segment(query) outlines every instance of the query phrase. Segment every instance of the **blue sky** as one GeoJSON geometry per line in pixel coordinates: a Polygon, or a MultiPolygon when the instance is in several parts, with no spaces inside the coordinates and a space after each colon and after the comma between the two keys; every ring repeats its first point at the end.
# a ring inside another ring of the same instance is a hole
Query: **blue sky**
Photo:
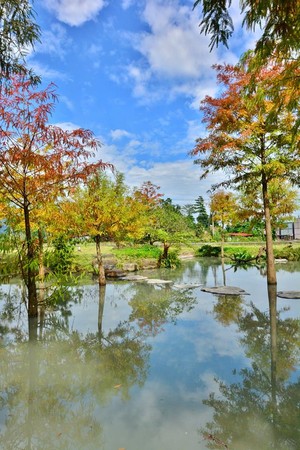
{"type": "Polygon", "coordinates": [[[193,148],[196,138],[204,135],[205,131],[199,110],[200,101],[206,94],[213,95],[217,93],[215,74],[211,67],[215,63],[236,63],[243,52],[254,45],[255,35],[240,27],[239,0],[233,0],[232,13],[236,28],[228,49],[221,47],[209,53],[209,38],[199,33],[200,10],[193,10],[193,0],[43,0],[43,2],[35,1],[36,20],[42,30],[41,41],[29,56],[29,64],[42,78],[44,84],[55,82],[59,99],[51,121],[64,127],[82,127],[91,129],[102,143],[98,157],[115,165],[116,169],[124,173],[127,184],[133,187],[149,180],[160,187],[160,192],[180,205],[193,203],[200,194],[208,200],[207,191],[218,176],[212,173],[206,180],[200,182],[200,168],[194,164],[188,153],[193,148]]]}

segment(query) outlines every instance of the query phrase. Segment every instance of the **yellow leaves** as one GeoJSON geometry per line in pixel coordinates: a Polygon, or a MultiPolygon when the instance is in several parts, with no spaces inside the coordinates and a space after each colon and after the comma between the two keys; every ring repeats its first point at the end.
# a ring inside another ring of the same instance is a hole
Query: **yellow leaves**
{"type": "Polygon", "coordinates": [[[212,214],[215,221],[221,222],[222,227],[227,224],[233,223],[235,220],[237,212],[237,205],[235,197],[232,192],[225,192],[224,189],[216,192],[211,196],[210,205],[210,209],[212,214]]]}
{"type": "Polygon", "coordinates": [[[277,160],[272,160],[267,163],[263,165],[262,169],[268,178],[271,178],[283,176],[286,172],[286,165],[277,160]]]}

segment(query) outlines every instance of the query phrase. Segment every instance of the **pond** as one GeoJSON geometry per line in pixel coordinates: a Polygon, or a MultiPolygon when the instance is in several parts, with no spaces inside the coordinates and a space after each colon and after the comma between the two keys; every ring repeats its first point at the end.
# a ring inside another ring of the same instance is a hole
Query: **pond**
{"type": "MultiPolygon", "coordinates": [[[[204,259],[184,261],[180,269],[139,272],[151,279],[171,280],[172,284],[150,284],[145,281],[111,281],[102,289],[92,282],[68,288],[53,307],[40,310],[38,321],[28,321],[22,298],[22,288],[18,283],[1,286],[0,365],[0,449],[55,450],[177,450],[218,449],[242,450],[249,449],[300,449],[300,443],[300,300],[279,298],[267,289],[265,274],[256,267],[235,270],[225,265],[226,285],[243,288],[248,295],[236,296],[219,296],[201,291],[202,287],[223,285],[224,274],[220,263],[204,259]]],[[[278,266],[278,290],[299,290],[300,263],[286,263],[278,266]]]]}

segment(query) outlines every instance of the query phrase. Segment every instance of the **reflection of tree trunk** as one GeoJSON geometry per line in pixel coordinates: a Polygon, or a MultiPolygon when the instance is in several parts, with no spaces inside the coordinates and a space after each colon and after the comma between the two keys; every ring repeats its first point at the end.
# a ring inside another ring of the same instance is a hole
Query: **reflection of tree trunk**
{"type": "Polygon", "coordinates": [[[25,203],[24,208],[25,231],[26,237],[27,254],[26,269],[26,280],[25,280],[28,292],[28,317],[37,317],[38,311],[37,299],[36,280],[36,271],[34,267],[35,259],[35,254],[34,247],[32,239],[30,223],[29,204],[25,203]]]}
{"type": "Polygon", "coordinates": [[[27,434],[27,443],[26,450],[30,450],[35,447],[34,440],[34,433],[36,422],[37,410],[36,412],[37,399],[35,398],[35,394],[37,389],[38,371],[37,348],[37,336],[38,320],[35,316],[34,318],[28,318],[28,334],[29,338],[28,347],[28,395],[27,420],[26,426],[27,434]]]}
{"type": "Polygon", "coordinates": [[[212,266],[212,269],[214,281],[214,285],[217,286],[217,270],[216,266],[212,266]]]}
{"type": "Polygon", "coordinates": [[[277,400],[276,396],[277,386],[277,292],[276,285],[268,285],[269,310],[270,312],[270,326],[271,348],[271,393],[272,401],[273,419],[275,420],[277,412],[277,400]]]}
{"type": "Polygon", "coordinates": [[[223,282],[224,287],[226,284],[225,268],[224,263],[224,249],[225,235],[224,226],[222,223],[221,238],[221,262],[222,266],[223,282]]]}
{"type": "Polygon", "coordinates": [[[101,239],[100,235],[98,235],[95,237],[96,249],[97,258],[98,274],[98,281],[100,286],[102,286],[106,285],[105,268],[104,269],[103,259],[101,251],[101,239]]]}
{"type": "Polygon", "coordinates": [[[45,320],[45,308],[46,310],[45,301],[45,287],[44,283],[39,283],[38,298],[38,336],[40,341],[42,339],[44,326],[45,320]]]}
{"type": "Polygon", "coordinates": [[[98,332],[99,340],[101,340],[102,336],[102,328],[103,316],[105,300],[106,286],[99,286],[99,298],[98,317],[98,332]]]}
{"type": "Polygon", "coordinates": [[[272,231],[271,222],[270,208],[268,190],[268,186],[265,174],[263,172],[262,177],[262,188],[264,208],[265,221],[266,243],[267,272],[267,280],[268,284],[276,285],[277,284],[275,264],[274,258],[273,245],[272,231]]]}

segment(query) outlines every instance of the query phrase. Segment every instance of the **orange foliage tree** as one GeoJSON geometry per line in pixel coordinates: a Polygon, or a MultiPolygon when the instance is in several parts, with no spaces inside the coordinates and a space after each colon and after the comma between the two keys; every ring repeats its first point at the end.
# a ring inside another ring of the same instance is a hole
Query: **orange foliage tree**
{"type": "MultiPolygon", "coordinates": [[[[288,180],[299,185],[300,174],[299,151],[299,136],[296,132],[298,122],[297,107],[293,110],[282,108],[276,116],[269,114],[275,104],[270,89],[281,75],[282,67],[270,64],[262,69],[256,74],[256,83],[255,90],[246,91],[251,76],[247,71],[247,65],[220,65],[216,66],[218,80],[224,89],[216,99],[207,95],[201,104],[201,109],[208,133],[206,137],[198,139],[196,145],[191,154],[198,157],[195,161],[203,170],[202,178],[206,176],[209,171],[223,170],[223,181],[217,184],[214,188],[233,186],[240,188],[247,186],[253,190],[259,188],[262,194],[266,236],[267,264],[267,279],[269,284],[276,284],[276,274],[274,262],[270,206],[270,184],[274,180],[288,180]]],[[[282,96],[288,95],[286,91],[282,89],[282,96]]]]}
{"type": "Polygon", "coordinates": [[[12,205],[22,212],[22,216],[25,232],[25,244],[26,264],[23,268],[23,274],[28,293],[28,317],[37,317],[37,290],[36,285],[37,263],[37,245],[32,233],[32,218],[36,211],[42,208],[48,202],[65,193],[67,189],[83,180],[100,168],[104,168],[108,165],[100,161],[91,164],[90,158],[98,148],[99,144],[91,131],[83,128],[67,131],[57,126],[49,124],[48,120],[53,110],[56,99],[55,87],[51,83],[47,88],[40,90],[28,79],[22,76],[14,76],[8,85],[2,86],[0,93],[0,194],[8,205],[12,205]]]}

